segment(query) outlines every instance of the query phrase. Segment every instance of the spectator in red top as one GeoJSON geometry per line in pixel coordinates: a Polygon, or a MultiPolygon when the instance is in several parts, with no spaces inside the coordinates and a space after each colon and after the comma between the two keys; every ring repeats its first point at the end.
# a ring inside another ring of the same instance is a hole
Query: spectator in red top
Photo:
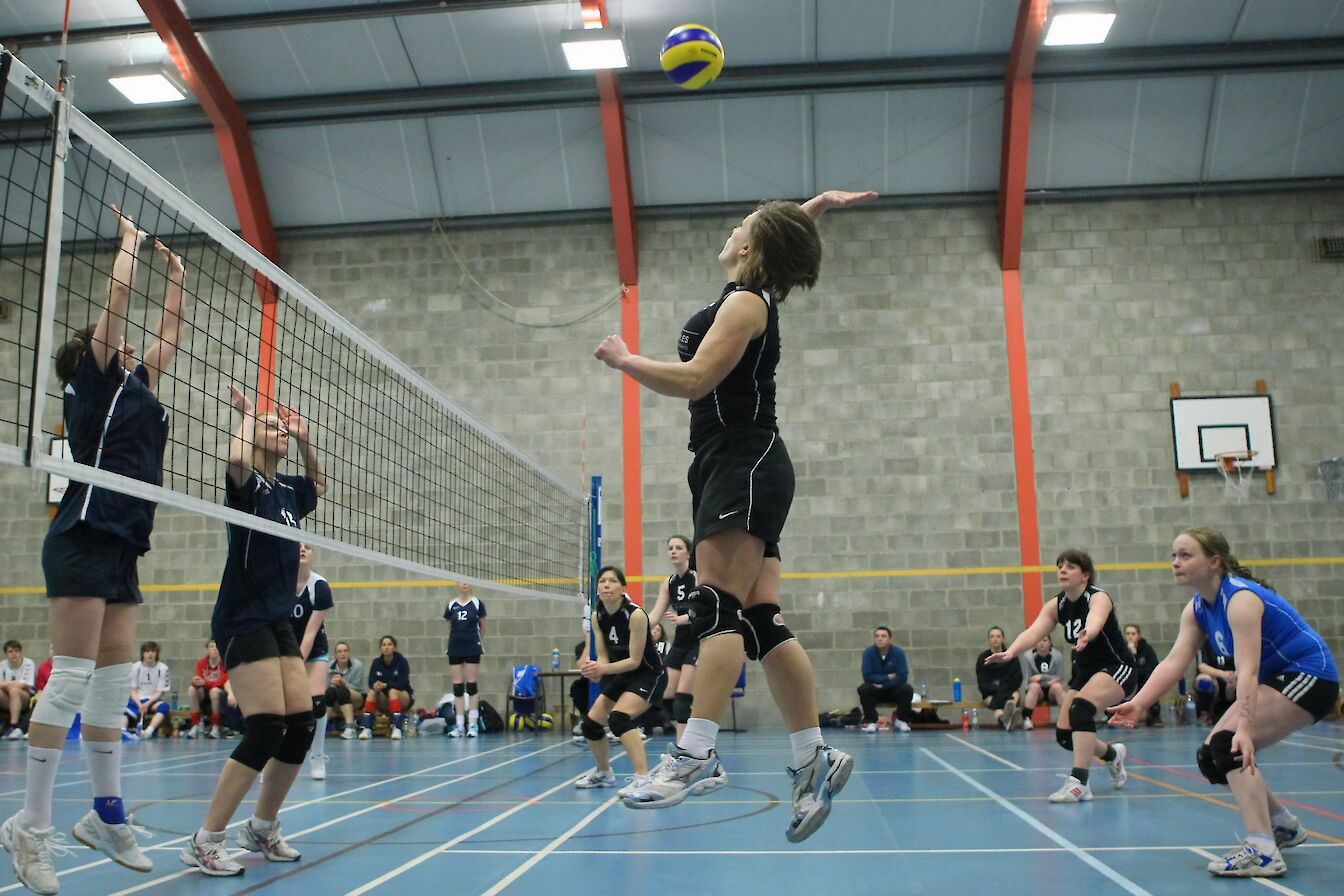
{"type": "Polygon", "coordinates": [[[214,640],[209,640],[206,646],[207,654],[198,660],[189,691],[189,705],[191,709],[191,727],[185,737],[196,738],[203,732],[202,718],[204,713],[209,715],[210,725],[207,736],[212,739],[219,739],[223,717],[223,705],[227,698],[225,687],[228,680],[226,669],[214,640]]]}
{"type": "Polygon", "coordinates": [[[45,688],[52,671],[52,656],[49,655],[47,659],[38,667],[36,675],[36,691],[40,694],[45,688]]]}

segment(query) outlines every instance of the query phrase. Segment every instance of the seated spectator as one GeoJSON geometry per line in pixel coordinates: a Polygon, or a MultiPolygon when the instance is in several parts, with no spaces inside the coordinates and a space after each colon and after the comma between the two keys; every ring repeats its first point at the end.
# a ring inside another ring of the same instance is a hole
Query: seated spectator
{"type": "Polygon", "coordinates": [[[1018,705],[1023,678],[1023,670],[1021,662],[1016,657],[988,665],[984,662],[992,654],[1004,651],[1005,637],[1003,628],[996,626],[989,629],[988,638],[989,648],[980,654],[976,662],[977,682],[983,701],[993,712],[995,722],[1009,731],[1020,723],[1021,715],[1018,705]]]}
{"type": "Polygon", "coordinates": [[[866,733],[876,733],[878,716],[876,708],[878,703],[894,703],[896,707],[893,730],[908,732],[914,690],[908,682],[909,671],[905,653],[893,643],[890,627],[883,625],[875,628],[873,634],[874,643],[865,649],[861,661],[862,683],[857,689],[862,709],[862,730],[866,733]]]}
{"type": "Polygon", "coordinates": [[[37,696],[43,692],[50,677],[52,671],[53,661],[53,655],[49,645],[49,656],[38,666],[36,674],[36,692],[32,701],[33,705],[36,705],[37,696]]]}
{"type": "Polygon", "coordinates": [[[1194,694],[1198,718],[1205,724],[1213,725],[1236,699],[1237,673],[1233,656],[1220,656],[1206,636],[1196,655],[1197,674],[1195,680],[1194,694]]]}
{"type": "Polygon", "coordinates": [[[152,739],[171,710],[164,697],[171,691],[171,680],[168,666],[159,661],[159,644],[149,641],[141,645],[141,659],[131,666],[130,696],[125,713],[128,736],[137,740],[136,729],[141,729],[143,739],[152,739]]]}
{"type": "Polygon", "coordinates": [[[23,715],[30,705],[31,698],[36,691],[36,665],[32,659],[23,657],[21,642],[12,639],[5,642],[4,647],[6,661],[0,664],[0,712],[8,711],[8,724],[4,737],[15,740],[26,739],[27,735],[20,725],[23,715]]]}
{"type": "Polygon", "coordinates": [[[215,641],[211,640],[206,643],[206,654],[198,660],[189,690],[189,702],[191,727],[186,734],[186,738],[196,738],[205,730],[202,723],[203,716],[209,719],[208,738],[217,739],[221,736],[224,704],[227,696],[224,687],[228,677],[225,667],[215,641]]]}
{"type": "Polygon", "coordinates": [[[1050,638],[1047,634],[1037,642],[1034,649],[1020,656],[1024,678],[1024,690],[1022,724],[1023,730],[1031,730],[1034,726],[1032,716],[1037,706],[1044,701],[1048,705],[1051,701],[1057,706],[1061,706],[1067,690],[1062,679],[1064,661],[1061,651],[1054,647],[1050,638]]]}
{"type": "MultiPolygon", "coordinates": [[[[1127,624],[1123,630],[1124,636],[1131,651],[1136,657],[1135,676],[1138,690],[1142,688],[1147,682],[1158,662],[1158,658],[1154,649],[1142,636],[1138,624],[1127,624]]],[[[1157,700],[1149,708],[1146,718],[1146,724],[1150,727],[1164,727],[1161,712],[1161,701],[1157,700]]]]}
{"type": "Polygon", "coordinates": [[[375,712],[389,713],[391,717],[390,739],[397,740],[403,737],[402,727],[403,713],[410,710],[413,704],[413,690],[410,680],[410,667],[405,657],[396,650],[397,640],[388,633],[380,639],[380,654],[370,662],[368,672],[369,691],[364,706],[364,729],[358,734],[359,739],[371,739],[375,712]]]}
{"type": "Polygon", "coordinates": [[[364,666],[360,660],[351,656],[349,644],[343,641],[336,644],[333,658],[328,665],[328,687],[325,698],[330,718],[343,721],[342,739],[354,739],[357,735],[354,719],[355,706],[363,706],[367,689],[364,666]]]}

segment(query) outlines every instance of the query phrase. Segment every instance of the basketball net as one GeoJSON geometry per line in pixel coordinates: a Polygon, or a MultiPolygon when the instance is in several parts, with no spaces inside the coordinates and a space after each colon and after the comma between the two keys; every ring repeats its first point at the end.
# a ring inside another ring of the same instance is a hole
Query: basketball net
{"type": "Polygon", "coordinates": [[[1218,469],[1224,480],[1224,492],[1225,496],[1239,503],[1248,503],[1250,487],[1256,469],[1253,460],[1257,452],[1248,450],[1223,452],[1214,455],[1218,469]]]}

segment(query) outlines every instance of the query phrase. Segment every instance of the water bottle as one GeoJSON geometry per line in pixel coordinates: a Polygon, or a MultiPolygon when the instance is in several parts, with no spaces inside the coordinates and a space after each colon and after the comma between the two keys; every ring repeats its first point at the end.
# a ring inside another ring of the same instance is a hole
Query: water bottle
{"type": "Polygon", "coordinates": [[[1196,704],[1193,695],[1187,694],[1185,705],[1185,720],[1186,724],[1194,725],[1196,718],[1196,704]]]}
{"type": "Polygon", "coordinates": [[[974,729],[978,729],[978,710],[974,708],[971,711],[971,727],[974,729]]]}
{"type": "Polygon", "coordinates": [[[1173,699],[1170,704],[1170,709],[1171,723],[1174,725],[1178,724],[1180,720],[1179,716],[1180,716],[1177,699],[1173,699]]]}
{"type": "Polygon", "coordinates": [[[921,700],[928,701],[930,696],[927,688],[927,684],[926,680],[921,678],[919,686],[919,694],[921,700]]]}
{"type": "Polygon", "coordinates": [[[962,695],[961,682],[958,676],[953,678],[953,701],[959,703],[962,699],[962,695]]]}
{"type": "Polygon", "coordinates": [[[963,731],[969,730],[970,724],[970,717],[967,710],[963,709],[961,725],[963,731]]]}
{"type": "Polygon", "coordinates": [[[560,667],[561,652],[558,647],[553,649],[551,656],[551,661],[550,665],[551,671],[559,671],[560,667]]]}
{"type": "Polygon", "coordinates": [[[171,696],[171,709],[174,711],[178,710],[179,706],[178,699],[178,692],[173,692],[171,696]]]}

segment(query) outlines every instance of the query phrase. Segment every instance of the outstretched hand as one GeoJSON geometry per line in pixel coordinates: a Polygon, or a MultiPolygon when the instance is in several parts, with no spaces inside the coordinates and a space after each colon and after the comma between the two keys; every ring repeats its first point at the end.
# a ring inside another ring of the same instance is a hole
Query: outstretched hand
{"type": "Polygon", "coordinates": [[[1127,701],[1116,706],[1106,707],[1105,712],[1109,715],[1108,724],[1117,727],[1134,728],[1142,715],[1141,709],[1132,701],[1127,701]]]}
{"type": "Polygon", "coordinates": [[[1012,659],[1012,655],[1007,651],[998,651],[987,656],[983,664],[987,666],[993,664],[1001,663],[1012,659]]]}
{"type": "Polygon", "coordinates": [[[1232,738],[1231,751],[1233,758],[1241,758],[1241,769],[1249,774],[1254,774],[1256,766],[1254,737],[1251,732],[1243,730],[1243,726],[1239,725],[1232,738]]]}
{"type": "Polygon", "coordinates": [[[859,191],[827,190],[802,204],[802,209],[814,219],[818,218],[826,211],[830,209],[847,207],[876,199],[878,195],[875,191],[859,191]]]}
{"type": "Polygon", "coordinates": [[[129,215],[124,213],[114,204],[108,204],[108,208],[118,219],[118,234],[124,243],[130,237],[134,237],[134,249],[138,247],[148,236],[145,231],[138,229],[134,221],[129,215]]]}
{"type": "Polygon", "coordinates": [[[594,352],[594,356],[613,369],[620,369],[620,365],[631,355],[626,342],[619,336],[614,334],[604,338],[594,352]]]}
{"type": "Polygon", "coordinates": [[[184,272],[184,267],[181,258],[160,241],[156,239],[154,245],[154,251],[165,260],[168,270],[169,277],[176,282],[181,283],[184,272]]]}
{"type": "Polygon", "coordinates": [[[1084,630],[1078,634],[1074,647],[1074,652],[1080,652],[1084,651],[1090,642],[1090,638],[1086,630],[1084,630]]]}
{"type": "Polygon", "coordinates": [[[246,416],[253,416],[255,413],[255,405],[243,392],[237,385],[231,385],[231,402],[234,409],[246,416]]]}

